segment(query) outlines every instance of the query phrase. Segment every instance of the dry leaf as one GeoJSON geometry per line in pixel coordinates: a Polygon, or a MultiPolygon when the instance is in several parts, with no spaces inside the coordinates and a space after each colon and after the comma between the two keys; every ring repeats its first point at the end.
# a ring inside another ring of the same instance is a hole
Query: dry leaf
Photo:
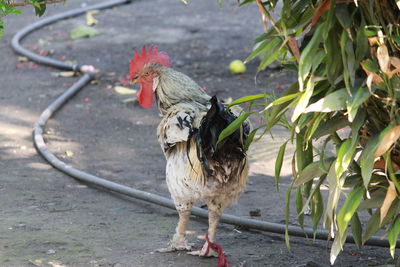
{"type": "Polygon", "coordinates": [[[128,94],[136,94],[137,92],[137,90],[132,89],[125,87],[119,86],[115,86],[114,89],[116,92],[123,95],[128,94]]]}
{"type": "Polygon", "coordinates": [[[72,71],[63,71],[65,72],[61,72],[57,73],[57,76],[60,77],[71,77],[75,76],[76,73],[72,71]]]}
{"type": "Polygon", "coordinates": [[[65,153],[67,157],[72,157],[74,155],[73,151],[69,150],[66,150],[65,153]]]}
{"type": "Polygon", "coordinates": [[[387,132],[387,133],[383,138],[379,146],[374,155],[375,159],[377,157],[379,157],[389,150],[392,145],[399,139],[400,135],[400,126],[395,126],[387,132]]]}
{"type": "Polygon", "coordinates": [[[381,70],[386,74],[390,71],[390,63],[391,61],[389,55],[388,50],[385,44],[382,45],[377,48],[377,56],[379,65],[381,70]]]}
{"type": "Polygon", "coordinates": [[[300,60],[300,53],[299,49],[298,44],[295,38],[291,37],[289,37],[288,42],[288,44],[292,53],[295,57],[298,63],[300,60]]]}
{"type": "Polygon", "coordinates": [[[330,0],[325,0],[318,6],[314,12],[313,19],[312,17],[311,24],[314,25],[318,22],[318,21],[321,16],[327,11],[329,10],[330,6],[330,0]]]}
{"type": "Polygon", "coordinates": [[[393,67],[395,67],[395,68],[400,70],[400,59],[396,57],[390,57],[390,62],[393,67]]]}
{"type": "Polygon", "coordinates": [[[21,62],[27,62],[30,60],[26,57],[20,56],[19,58],[18,56],[18,61],[21,62]]]}
{"type": "Polygon", "coordinates": [[[94,14],[98,14],[99,12],[99,10],[90,10],[92,11],[87,11],[86,14],[86,21],[88,26],[92,26],[98,24],[98,20],[96,20],[93,16],[94,14]]]}
{"type": "Polygon", "coordinates": [[[393,183],[394,182],[389,181],[389,185],[387,191],[384,201],[380,209],[380,222],[381,224],[384,218],[385,218],[390,207],[393,201],[396,199],[397,195],[395,187],[393,183]]]}
{"type": "Polygon", "coordinates": [[[379,37],[369,37],[368,39],[370,47],[371,46],[374,46],[377,42],[378,44],[379,38],[379,37]]]}

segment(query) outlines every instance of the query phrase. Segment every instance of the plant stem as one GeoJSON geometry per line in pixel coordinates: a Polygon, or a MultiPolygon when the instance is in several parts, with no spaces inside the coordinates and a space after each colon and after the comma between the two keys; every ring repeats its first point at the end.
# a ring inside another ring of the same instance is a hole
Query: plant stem
{"type": "MultiPolygon", "coordinates": [[[[42,5],[50,4],[63,3],[66,1],[64,0],[49,0],[47,1],[37,2],[37,4],[42,5]]],[[[9,3],[9,6],[16,7],[26,6],[29,5],[34,5],[30,2],[26,1],[22,3],[9,3]]]]}

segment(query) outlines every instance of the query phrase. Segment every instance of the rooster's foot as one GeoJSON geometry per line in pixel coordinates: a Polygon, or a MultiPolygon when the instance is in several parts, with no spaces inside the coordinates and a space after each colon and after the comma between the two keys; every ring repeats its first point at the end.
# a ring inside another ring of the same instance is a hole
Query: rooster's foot
{"type": "Polygon", "coordinates": [[[184,237],[180,237],[178,238],[174,236],[174,238],[169,242],[168,247],[158,249],[155,251],[163,253],[177,251],[191,251],[192,249],[193,244],[192,243],[188,243],[186,239],[184,237]]]}
{"type": "Polygon", "coordinates": [[[187,254],[203,257],[218,257],[219,255],[217,251],[212,248],[208,242],[204,242],[206,243],[199,249],[200,250],[187,252],[187,254]]]}

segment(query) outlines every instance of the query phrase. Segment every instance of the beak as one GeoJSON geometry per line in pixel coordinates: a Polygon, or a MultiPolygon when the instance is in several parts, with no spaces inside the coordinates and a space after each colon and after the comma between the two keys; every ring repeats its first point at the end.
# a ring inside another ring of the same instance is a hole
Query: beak
{"type": "Polygon", "coordinates": [[[134,84],[138,82],[139,78],[137,75],[136,77],[135,77],[130,80],[130,84],[134,84]]]}

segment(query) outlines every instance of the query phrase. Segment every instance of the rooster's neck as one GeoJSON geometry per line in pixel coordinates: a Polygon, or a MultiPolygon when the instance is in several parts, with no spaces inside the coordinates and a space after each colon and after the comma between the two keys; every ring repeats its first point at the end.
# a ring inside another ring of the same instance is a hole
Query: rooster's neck
{"type": "Polygon", "coordinates": [[[162,67],[159,72],[159,76],[153,78],[153,85],[155,85],[155,93],[157,101],[157,104],[161,114],[166,114],[168,109],[177,104],[185,102],[186,103],[194,102],[201,105],[206,109],[209,104],[210,96],[206,94],[202,88],[194,81],[186,75],[170,68],[162,67]]]}

